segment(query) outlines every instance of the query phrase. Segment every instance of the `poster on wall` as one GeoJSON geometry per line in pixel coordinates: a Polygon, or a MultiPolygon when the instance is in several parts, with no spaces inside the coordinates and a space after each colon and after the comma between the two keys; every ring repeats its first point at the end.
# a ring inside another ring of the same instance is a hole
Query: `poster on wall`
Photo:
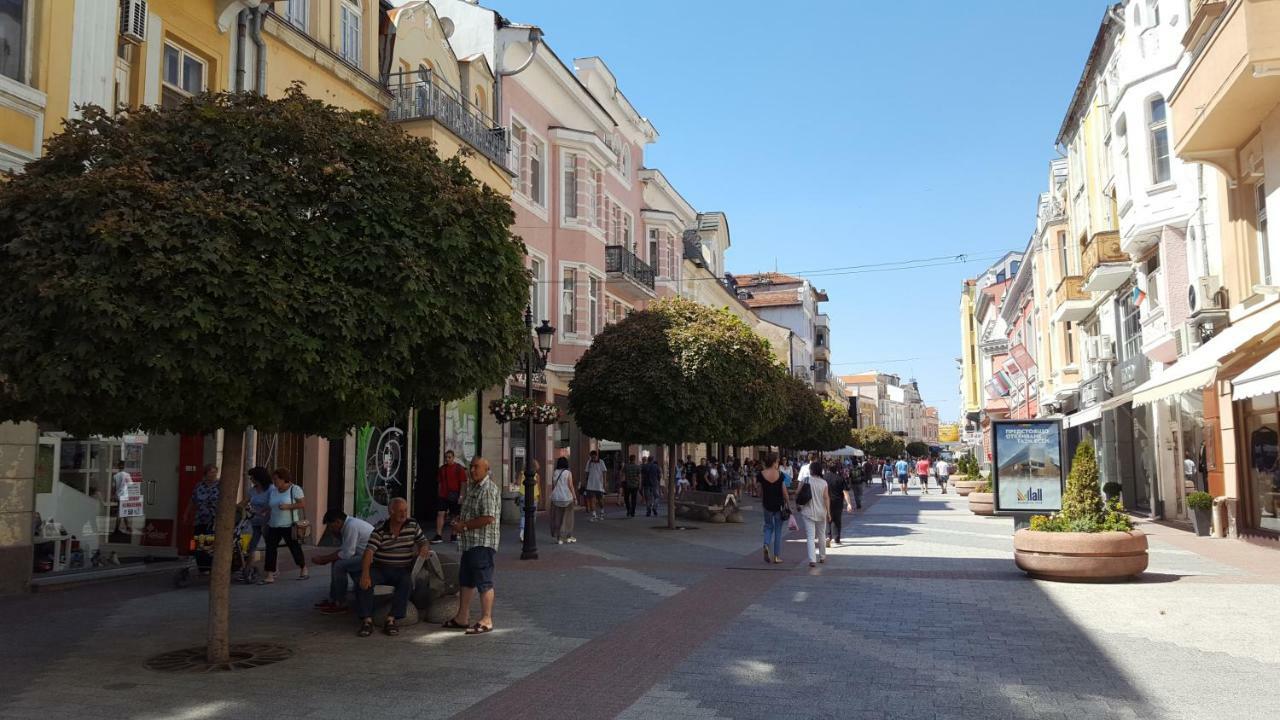
{"type": "Polygon", "coordinates": [[[119,518],[144,517],[144,500],[140,473],[131,474],[131,480],[123,485],[119,492],[119,518]]]}
{"type": "Polygon", "coordinates": [[[356,433],[356,471],[354,515],[376,525],[387,518],[390,500],[397,497],[406,497],[407,449],[405,432],[398,424],[382,428],[366,425],[356,433]]]}
{"type": "Polygon", "coordinates": [[[1011,420],[992,423],[992,446],[993,480],[996,511],[1006,513],[1050,513],[1060,511],[1064,486],[1061,420],[1011,420]]]}
{"type": "Polygon", "coordinates": [[[446,403],[443,426],[444,442],[442,452],[452,450],[457,461],[465,465],[477,454],[477,441],[479,430],[479,394],[473,393],[464,398],[446,403]]]}

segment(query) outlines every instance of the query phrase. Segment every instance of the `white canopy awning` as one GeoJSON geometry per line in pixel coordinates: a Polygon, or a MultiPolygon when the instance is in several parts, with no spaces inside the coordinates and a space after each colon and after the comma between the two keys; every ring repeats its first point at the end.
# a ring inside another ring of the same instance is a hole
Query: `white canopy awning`
{"type": "Polygon", "coordinates": [[[1214,381],[1221,360],[1261,333],[1280,323],[1280,304],[1275,304],[1251,315],[1228,327],[1187,355],[1181,358],[1157,377],[1142,384],[1133,393],[1132,402],[1134,406],[1141,406],[1184,392],[1203,389],[1214,381]]]}
{"type": "Polygon", "coordinates": [[[1101,416],[1102,409],[1101,405],[1095,405],[1091,407],[1066,416],[1064,419],[1064,424],[1067,428],[1080,426],[1098,420],[1101,416]]]}
{"type": "Polygon", "coordinates": [[[1271,393],[1280,393],[1280,350],[1276,350],[1240,375],[1233,381],[1233,400],[1241,400],[1271,393]]]}
{"type": "Polygon", "coordinates": [[[844,447],[844,448],[834,451],[825,454],[838,457],[859,457],[864,456],[864,452],[862,450],[849,446],[844,447]]]}

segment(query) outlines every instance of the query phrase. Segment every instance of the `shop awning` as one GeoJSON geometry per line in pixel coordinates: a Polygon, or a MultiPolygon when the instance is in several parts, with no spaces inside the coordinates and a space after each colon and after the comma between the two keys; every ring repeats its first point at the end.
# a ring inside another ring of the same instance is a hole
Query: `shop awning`
{"type": "Polygon", "coordinates": [[[1132,402],[1134,406],[1145,405],[1180,393],[1203,389],[1214,381],[1221,360],[1230,355],[1243,345],[1280,322],[1280,303],[1253,314],[1228,327],[1168,368],[1159,376],[1140,385],[1133,393],[1132,402]]]}
{"type": "Polygon", "coordinates": [[[1242,400],[1266,394],[1280,393],[1280,350],[1276,350],[1240,375],[1233,381],[1233,400],[1242,400]]]}
{"type": "Polygon", "coordinates": [[[1099,404],[1094,406],[1067,416],[1063,419],[1065,427],[1075,427],[1096,421],[1101,417],[1102,408],[1099,404]]]}

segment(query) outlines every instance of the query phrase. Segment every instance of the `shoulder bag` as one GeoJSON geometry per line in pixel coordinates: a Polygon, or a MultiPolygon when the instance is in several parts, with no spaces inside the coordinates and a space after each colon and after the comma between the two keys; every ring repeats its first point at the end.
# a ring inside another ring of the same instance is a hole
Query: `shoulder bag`
{"type": "MultiPolygon", "coordinates": [[[[293,510],[293,514],[294,522],[292,526],[292,530],[294,539],[300,542],[306,541],[310,533],[310,522],[306,518],[306,513],[305,508],[293,510]]],[[[291,486],[289,495],[291,502],[296,503],[297,499],[293,491],[297,488],[296,484],[291,486]]]]}
{"type": "Polygon", "coordinates": [[[559,470],[556,474],[553,481],[553,489],[551,497],[552,503],[558,506],[563,507],[573,504],[574,496],[567,483],[561,482],[566,470],[559,470]]]}
{"type": "Polygon", "coordinates": [[[812,489],[810,483],[806,480],[797,494],[796,499],[797,506],[807,506],[812,500],[812,489]]]}

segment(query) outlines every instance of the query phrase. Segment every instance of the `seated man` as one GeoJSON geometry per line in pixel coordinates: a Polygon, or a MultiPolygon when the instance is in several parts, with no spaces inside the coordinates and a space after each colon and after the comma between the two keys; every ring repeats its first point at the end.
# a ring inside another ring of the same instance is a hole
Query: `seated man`
{"type": "Polygon", "coordinates": [[[328,597],[314,606],[325,614],[341,613],[347,611],[346,598],[350,575],[359,571],[369,538],[374,529],[372,525],[362,519],[348,516],[341,510],[332,509],[325,513],[323,520],[328,532],[341,538],[341,546],[332,553],[313,556],[312,561],[315,565],[331,564],[331,579],[328,597]]]}
{"type": "Polygon", "coordinates": [[[428,538],[415,519],[409,518],[408,502],[403,498],[395,498],[390,502],[388,519],[370,534],[362,560],[357,591],[358,610],[361,621],[358,636],[366,637],[373,633],[374,585],[390,585],[394,587],[391,606],[383,632],[391,637],[398,634],[398,621],[405,617],[412,588],[412,567],[416,557],[428,558],[431,552],[428,538]]]}

